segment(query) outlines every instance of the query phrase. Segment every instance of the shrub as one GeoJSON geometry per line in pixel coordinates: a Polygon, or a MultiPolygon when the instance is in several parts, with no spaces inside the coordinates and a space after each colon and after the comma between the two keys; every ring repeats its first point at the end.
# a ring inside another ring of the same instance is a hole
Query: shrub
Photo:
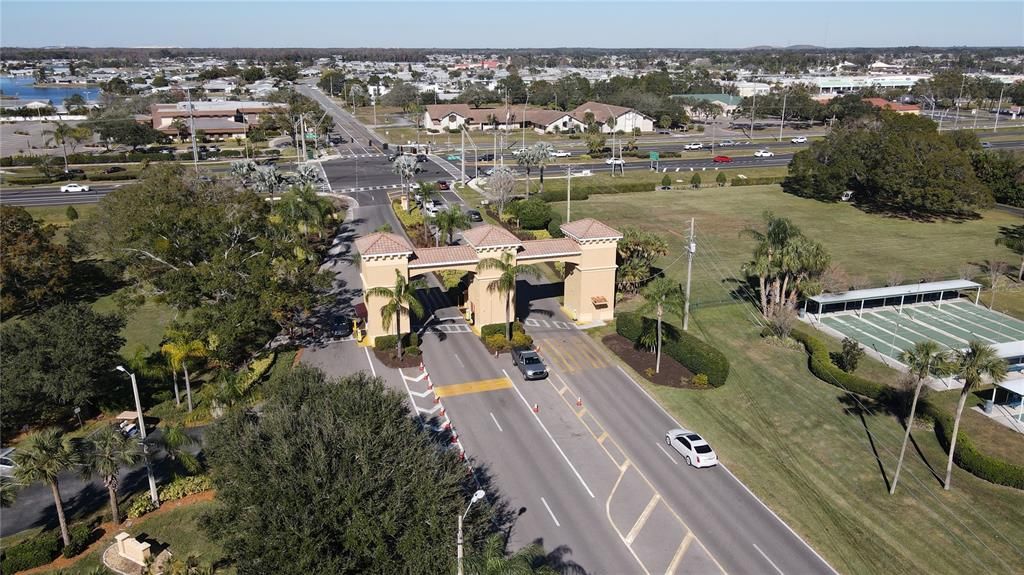
{"type": "Polygon", "coordinates": [[[65,212],[67,219],[71,221],[79,220],[79,214],[73,205],[68,205],[65,212]]]}
{"type": "MultiPolygon", "coordinates": [[[[966,433],[961,428],[958,435],[954,460],[958,466],[980,478],[993,483],[1024,490],[1024,466],[1016,465],[984,454],[978,451],[966,433]]],[[[943,412],[929,404],[925,404],[924,412],[932,418],[935,424],[935,431],[938,439],[943,448],[947,453],[951,442],[954,419],[953,415],[943,412]]]]}
{"type": "Polygon", "coordinates": [[[555,212],[551,212],[551,218],[548,223],[547,230],[552,238],[562,238],[564,235],[560,228],[561,224],[563,223],[562,216],[555,212]]]}
{"type": "Polygon", "coordinates": [[[439,274],[441,278],[443,287],[448,290],[459,286],[462,280],[469,272],[457,270],[441,270],[439,274]]]}
{"type": "Polygon", "coordinates": [[[88,524],[82,523],[73,525],[69,528],[70,544],[66,546],[62,549],[61,554],[66,558],[70,558],[78,555],[86,549],[92,541],[94,529],[88,524]]]}
{"type": "Polygon", "coordinates": [[[721,187],[725,186],[727,179],[725,173],[720,171],[716,177],[716,183],[717,183],[719,187],[721,187]]]}
{"type": "Polygon", "coordinates": [[[827,348],[824,343],[815,337],[802,331],[794,330],[791,334],[793,338],[802,343],[809,354],[809,368],[814,375],[826,382],[857,394],[876,399],[882,399],[886,397],[888,388],[882,384],[845,372],[831,362],[827,348]]]}
{"type": "Polygon", "coordinates": [[[134,496],[129,502],[126,511],[126,517],[129,519],[134,519],[142,516],[156,509],[150,497],[148,490],[134,496]]]}
{"type": "Polygon", "coordinates": [[[702,179],[699,173],[694,173],[691,178],[690,183],[693,188],[700,188],[702,184],[702,179]]]}
{"type": "Polygon", "coordinates": [[[505,352],[510,350],[510,346],[508,341],[503,334],[490,334],[492,335],[482,336],[483,342],[486,348],[491,352],[505,352]]]}
{"type": "Polygon", "coordinates": [[[208,474],[199,475],[176,477],[168,484],[160,488],[158,492],[160,500],[166,502],[180,499],[196,493],[207,491],[213,488],[212,480],[208,474]]]}
{"type": "MultiPolygon", "coordinates": [[[[709,385],[716,387],[723,385],[727,380],[729,372],[729,363],[724,354],[709,344],[687,332],[679,331],[676,339],[668,338],[662,342],[662,351],[677,361],[693,373],[706,374],[709,385]]],[[[629,312],[618,314],[616,321],[616,330],[618,334],[636,343],[645,329],[644,322],[655,321],[629,312]]]]}
{"type": "Polygon", "coordinates": [[[374,342],[374,347],[378,349],[387,350],[396,348],[397,344],[397,336],[393,335],[377,336],[374,342]]]}
{"type": "Polygon", "coordinates": [[[692,378],[691,383],[696,387],[703,388],[708,387],[709,383],[707,375],[702,373],[698,373],[692,378]]]}
{"type": "Polygon", "coordinates": [[[517,211],[519,219],[519,223],[522,228],[529,230],[537,230],[546,228],[552,217],[552,211],[550,206],[540,198],[535,197],[519,203],[517,211]]]}
{"type": "Polygon", "coordinates": [[[533,338],[528,334],[521,332],[514,332],[512,337],[511,346],[514,348],[533,348],[533,338]]]}
{"type": "Polygon", "coordinates": [[[13,573],[46,564],[56,558],[60,552],[61,539],[58,533],[50,532],[38,535],[13,546],[3,549],[3,559],[0,563],[0,573],[13,573]]]}
{"type": "Polygon", "coordinates": [[[404,354],[413,357],[419,357],[422,353],[420,347],[411,345],[404,348],[404,354]]]}
{"type": "Polygon", "coordinates": [[[859,361],[865,354],[856,341],[848,337],[842,340],[842,351],[837,353],[835,352],[829,354],[830,358],[836,366],[848,373],[853,373],[856,369],[859,361]]]}
{"type": "Polygon", "coordinates": [[[785,177],[769,177],[747,178],[740,178],[736,177],[731,179],[731,186],[746,186],[757,185],[778,184],[782,183],[785,177]]]}
{"type": "Polygon", "coordinates": [[[667,173],[662,177],[661,182],[661,186],[664,187],[671,187],[672,185],[672,179],[667,173]]]}

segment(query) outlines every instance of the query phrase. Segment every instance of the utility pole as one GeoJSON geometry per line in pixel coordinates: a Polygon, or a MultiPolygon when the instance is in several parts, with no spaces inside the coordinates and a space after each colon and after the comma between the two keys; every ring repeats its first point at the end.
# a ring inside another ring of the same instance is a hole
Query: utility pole
{"type": "Polygon", "coordinates": [[[196,143],[193,107],[190,94],[190,88],[186,88],[187,102],[189,110],[190,128],[190,135],[194,162],[194,166],[197,176],[199,172],[198,163],[198,153],[196,143]]]}
{"type": "Polygon", "coordinates": [[[751,138],[752,137],[755,119],[756,107],[756,90],[754,91],[752,102],[751,116],[750,129],[751,138]]]}
{"type": "Polygon", "coordinates": [[[1001,104],[1005,87],[1005,83],[1001,89],[1000,94],[997,105],[996,112],[996,117],[993,132],[997,131],[998,127],[998,123],[1001,112],[1001,104]]]}
{"type": "Polygon", "coordinates": [[[571,165],[566,167],[567,171],[567,206],[566,223],[569,223],[571,220],[571,187],[572,169],[571,165]]]}
{"type": "Polygon", "coordinates": [[[463,184],[466,182],[465,159],[465,127],[460,132],[460,137],[461,141],[460,148],[461,170],[461,181],[463,184]]]}
{"type": "Polygon", "coordinates": [[[521,120],[522,128],[522,147],[525,151],[526,145],[526,116],[528,104],[529,92],[527,91],[526,95],[526,99],[524,103],[524,112],[523,116],[521,120]]]}
{"type": "Polygon", "coordinates": [[[307,156],[306,139],[304,116],[300,116],[301,128],[301,133],[300,133],[302,144],[301,155],[302,153],[301,161],[296,163],[301,166],[305,161],[307,156]]]}
{"type": "Polygon", "coordinates": [[[779,142],[782,142],[783,137],[783,133],[785,118],[786,104],[786,100],[788,95],[788,91],[784,92],[784,96],[782,110],[781,121],[779,133],[779,142]]]}
{"type": "Polygon", "coordinates": [[[691,218],[690,227],[689,242],[687,246],[687,256],[688,258],[684,308],[683,327],[684,332],[688,330],[688,324],[690,304],[691,281],[692,263],[694,255],[696,250],[694,222],[694,218],[691,218]]]}

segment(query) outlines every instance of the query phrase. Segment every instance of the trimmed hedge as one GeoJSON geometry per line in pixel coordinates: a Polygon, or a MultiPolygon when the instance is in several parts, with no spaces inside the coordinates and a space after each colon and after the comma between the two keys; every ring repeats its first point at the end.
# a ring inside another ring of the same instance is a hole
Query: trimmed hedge
{"type": "MultiPolygon", "coordinates": [[[[809,367],[812,373],[824,382],[879,401],[886,402],[890,401],[893,390],[887,386],[861,377],[844,372],[832,363],[825,345],[822,341],[810,334],[801,331],[793,330],[792,337],[803,344],[809,355],[809,367]]],[[[974,446],[969,437],[961,430],[958,435],[954,462],[961,468],[977,477],[993,483],[1024,490],[1024,466],[1016,465],[982,453],[974,446]]],[[[925,401],[922,405],[920,414],[933,420],[936,435],[940,444],[947,453],[951,442],[954,417],[925,401]]]]}
{"type": "Polygon", "coordinates": [[[485,325],[481,327],[481,340],[490,352],[498,352],[502,353],[510,351],[513,348],[524,348],[533,346],[533,341],[532,337],[525,333],[525,329],[521,323],[517,321],[512,325],[512,338],[510,342],[505,336],[506,324],[502,323],[485,325]]]}
{"type": "Polygon", "coordinates": [[[212,478],[207,474],[200,475],[176,477],[168,484],[162,487],[157,491],[161,502],[171,501],[181,499],[193,494],[213,489],[212,478]]]}
{"type": "MultiPolygon", "coordinates": [[[[397,335],[386,335],[384,336],[378,336],[374,341],[374,347],[383,350],[391,350],[397,348],[397,335]]],[[[402,335],[403,345],[403,349],[410,346],[418,347],[420,343],[420,339],[418,333],[407,333],[402,335]]]]}
{"type": "Polygon", "coordinates": [[[731,179],[731,186],[747,186],[758,185],[777,184],[781,184],[786,177],[784,176],[780,176],[778,177],[768,177],[746,178],[740,178],[736,177],[731,179]]]}
{"type": "Polygon", "coordinates": [[[62,549],[61,554],[66,558],[74,557],[85,551],[92,542],[94,530],[89,524],[81,523],[69,527],[70,544],[66,546],[62,549]]]}
{"type": "Polygon", "coordinates": [[[832,362],[827,348],[823,342],[811,335],[795,329],[791,334],[794,339],[803,344],[809,356],[808,365],[811,372],[820,379],[835,386],[844,388],[860,395],[880,400],[886,399],[890,388],[881,384],[853,374],[843,371],[832,362]]]}
{"type": "MultiPolygon", "coordinates": [[[[646,192],[654,191],[656,187],[656,183],[634,182],[630,183],[616,184],[613,186],[598,186],[591,183],[582,183],[578,184],[574,183],[570,194],[571,200],[586,200],[590,195],[601,194],[612,194],[646,192]]],[[[544,190],[546,191],[531,197],[537,197],[546,202],[557,202],[565,200],[565,191],[544,190]]]]}
{"type": "Polygon", "coordinates": [[[41,534],[3,550],[3,558],[0,562],[0,573],[13,573],[49,563],[60,554],[61,546],[60,534],[53,532],[41,534]]]}
{"type": "MultiPolygon", "coordinates": [[[[689,333],[680,331],[677,339],[663,338],[662,351],[677,361],[693,373],[706,375],[709,384],[715,387],[723,386],[727,380],[730,368],[728,359],[721,351],[689,333]]],[[[644,322],[652,323],[656,320],[633,313],[626,312],[616,315],[616,330],[618,334],[635,343],[639,340],[641,334],[645,328],[644,322]]]]}

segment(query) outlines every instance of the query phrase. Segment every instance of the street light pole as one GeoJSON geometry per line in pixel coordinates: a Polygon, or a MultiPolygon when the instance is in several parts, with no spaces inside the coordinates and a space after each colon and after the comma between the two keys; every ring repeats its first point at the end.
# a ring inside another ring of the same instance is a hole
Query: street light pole
{"type": "Polygon", "coordinates": [[[684,307],[683,330],[688,332],[688,326],[690,302],[690,293],[691,281],[692,263],[696,248],[694,229],[694,218],[691,218],[690,226],[689,241],[687,247],[687,254],[688,260],[684,307]]]}
{"type": "Polygon", "coordinates": [[[473,503],[483,498],[486,495],[484,490],[477,490],[472,497],[464,513],[458,516],[457,547],[457,575],[464,575],[463,564],[463,524],[464,518],[468,513],[473,503]]]}
{"type": "Polygon", "coordinates": [[[993,132],[996,132],[998,128],[998,124],[999,118],[1001,114],[1001,104],[1005,88],[1005,83],[1001,89],[999,98],[997,103],[995,124],[994,125],[993,132]]]}
{"type": "Polygon", "coordinates": [[[136,378],[134,372],[129,372],[122,366],[117,366],[116,370],[120,371],[129,375],[133,391],[139,428],[144,460],[146,466],[151,499],[154,504],[159,506],[159,498],[155,478],[149,458],[147,445],[145,440],[147,436],[136,378]]]}

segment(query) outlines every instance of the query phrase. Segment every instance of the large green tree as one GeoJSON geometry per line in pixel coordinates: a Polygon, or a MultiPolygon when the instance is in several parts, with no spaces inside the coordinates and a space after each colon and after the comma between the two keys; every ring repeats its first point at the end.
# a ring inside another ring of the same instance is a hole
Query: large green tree
{"type": "Polygon", "coordinates": [[[84,439],[79,447],[83,464],[83,473],[88,477],[100,477],[108,491],[108,497],[113,523],[120,524],[117,490],[122,467],[132,467],[142,459],[142,453],[136,440],[125,435],[116,427],[108,425],[102,427],[84,439]]]}
{"type": "Polygon", "coordinates": [[[656,259],[668,253],[668,244],[665,239],[651,232],[638,228],[626,227],[622,230],[623,238],[618,241],[617,250],[620,265],[616,272],[616,281],[620,290],[629,293],[637,293],[653,277],[652,268],[656,259]]]}
{"type": "MultiPolygon", "coordinates": [[[[241,573],[314,574],[454,573],[455,518],[464,512],[469,493],[476,489],[454,452],[442,449],[410,416],[403,397],[363,371],[334,381],[317,370],[301,367],[268,384],[265,402],[257,412],[233,409],[209,430],[206,447],[218,503],[204,525],[224,546],[241,573]]],[[[487,500],[472,507],[464,525],[471,552],[499,522],[492,522],[494,493],[487,500]]]]}
{"type": "Polygon", "coordinates": [[[70,538],[59,486],[59,476],[79,463],[79,455],[70,442],[57,428],[47,428],[30,435],[21,442],[13,457],[16,465],[15,476],[18,481],[24,484],[43,482],[49,486],[54,500],[62,538],[65,546],[70,545],[70,538]]]}
{"type": "Polygon", "coordinates": [[[665,277],[658,277],[645,286],[643,293],[645,301],[640,310],[644,313],[654,312],[656,317],[656,331],[654,335],[655,342],[651,342],[656,349],[656,360],[655,373],[659,373],[662,347],[664,315],[668,314],[682,318],[684,314],[685,304],[685,293],[679,284],[665,277]]]}
{"type": "Polygon", "coordinates": [[[0,314],[5,316],[45,304],[61,296],[65,291],[72,266],[72,256],[66,247],[54,241],[54,228],[40,226],[23,207],[3,205],[0,209],[0,314]]]}
{"type": "Polygon", "coordinates": [[[8,322],[0,329],[0,371],[3,375],[3,383],[0,387],[0,422],[5,436],[24,425],[37,425],[42,422],[59,421],[70,416],[74,406],[89,411],[95,410],[99,401],[107,395],[114,367],[122,361],[118,353],[125,340],[119,335],[125,321],[119,316],[98,314],[87,305],[59,304],[33,316],[30,321],[8,322]]]}
{"type": "Polygon", "coordinates": [[[986,150],[972,153],[971,158],[975,173],[979,180],[987,186],[996,202],[1018,207],[1024,207],[1024,154],[1019,151],[1003,150],[986,150]]]}
{"type": "Polygon", "coordinates": [[[805,236],[791,220],[766,212],[763,216],[765,226],[758,228],[751,227],[743,230],[742,235],[752,238],[755,242],[752,260],[743,267],[749,277],[756,279],[761,311],[765,317],[771,319],[785,307],[794,308],[801,295],[814,295],[821,291],[817,281],[820,276],[829,266],[830,256],[820,243],[805,236]]]}
{"type": "Polygon", "coordinates": [[[956,409],[954,423],[948,453],[944,489],[949,490],[951,486],[952,470],[962,413],[968,396],[985,378],[994,383],[1000,382],[1006,377],[1007,371],[1006,361],[999,357],[994,348],[977,340],[971,340],[966,348],[954,351],[951,360],[953,373],[957,374],[963,385],[956,409]]]}

